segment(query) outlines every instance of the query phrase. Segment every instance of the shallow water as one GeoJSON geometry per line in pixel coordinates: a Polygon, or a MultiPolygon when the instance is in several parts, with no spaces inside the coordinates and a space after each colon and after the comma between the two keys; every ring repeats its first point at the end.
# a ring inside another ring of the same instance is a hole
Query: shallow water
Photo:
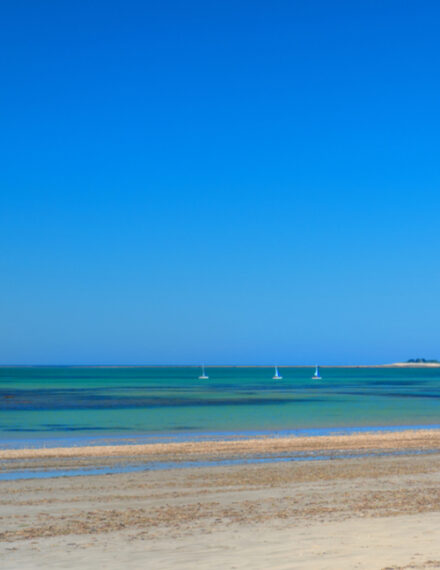
{"type": "Polygon", "coordinates": [[[313,368],[279,368],[284,380],[272,381],[273,368],[206,368],[209,380],[197,380],[201,370],[192,367],[100,368],[42,367],[4,368],[0,369],[0,446],[9,447],[87,443],[142,440],[153,441],[157,438],[184,439],[202,437],[225,437],[234,434],[306,432],[315,433],[360,427],[425,426],[440,424],[440,369],[321,368],[322,381],[311,380],[313,368]]]}

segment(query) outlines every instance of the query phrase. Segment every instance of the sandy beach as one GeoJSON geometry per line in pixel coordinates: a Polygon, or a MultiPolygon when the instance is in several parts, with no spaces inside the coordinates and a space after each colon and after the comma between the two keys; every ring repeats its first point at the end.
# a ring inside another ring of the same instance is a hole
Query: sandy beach
{"type": "MultiPolygon", "coordinates": [[[[209,442],[169,444],[153,453],[151,445],[135,450],[134,457],[154,457],[158,460],[191,456],[225,457],[231,454],[271,453],[295,449],[345,450],[380,449],[407,451],[431,449],[431,453],[416,455],[374,455],[336,460],[304,461],[173,469],[106,475],[6,481],[0,482],[0,553],[3,568],[148,568],[297,569],[399,569],[440,567],[440,453],[433,450],[439,445],[440,435],[436,430],[397,432],[319,438],[291,438],[228,442],[209,442]]],[[[91,457],[92,450],[108,461],[124,460],[119,450],[108,448],[106,457],[103,447],[64,450],[65,456],[58,450],[38,450],[2,451],[2,467],[11,462],[23,466],[33,461],[52,468],[65,461],[81,465],[91,457]]]]}

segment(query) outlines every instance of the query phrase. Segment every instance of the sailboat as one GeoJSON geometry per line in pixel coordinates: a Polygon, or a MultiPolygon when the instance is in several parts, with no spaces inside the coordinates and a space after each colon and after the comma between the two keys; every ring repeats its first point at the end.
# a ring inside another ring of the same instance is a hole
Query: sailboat
{"type": "Polygon", "coordinates": [[[278,368],[279,367],[275,366],[275,372],[273,377],[271,378],[274,380],[281,380],[282,378],[283,377],[279,374],[278,369],[278,368]]]}
{"type": "Polygon", "coordinates": [[[210,378],[205,374],[205,368],[203,364],[202,367],[202,374],[197,378],[201,380],[206,380],[210,378]]]}
{"type": "Polygon", "coordinates": [[[322,379],[319,372],[319,367],[320,366],[316,365],[315,371],[311,379],[318,380],[322,379]]]}

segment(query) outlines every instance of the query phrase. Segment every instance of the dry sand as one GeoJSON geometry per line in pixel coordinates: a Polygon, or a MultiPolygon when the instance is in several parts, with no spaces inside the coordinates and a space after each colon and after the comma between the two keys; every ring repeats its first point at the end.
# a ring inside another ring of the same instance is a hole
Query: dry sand
{"type": "MultiPolygon", "coordinates": [[[[85,477],[69,477],[0,482],[0,568],[5,569],[53,568],[112,569],[263,569],[366,569],[440,568],[440,452],[426,455],[400,456],[376,456],[352,459],[191,468],[85,477]]],[[[438,432],[394,434],[351,436],[352,449],[401,449],[431,448],[438,444],[438,432]]],[[[324,449],[350,448],[345,439],[325,441],[324,449]]],[[[80,463],[85,459],[78,454],[65,460],[80,463]]],[[[178,457],[183,452],[168,448],[168,456],[178,457]]],[[[35,458],[27,456],[8,460],[30,462],[35,458]]],[[[41,457],[36,460],[50,462],[53,458],[41,457]]],[[[260,440],[271,445],[280,440],[260,440]]],[[[310,446],[305,437],[299,445],[310,446]]],[[[216,453],[225,453],[221,446],[216,453]]]]}

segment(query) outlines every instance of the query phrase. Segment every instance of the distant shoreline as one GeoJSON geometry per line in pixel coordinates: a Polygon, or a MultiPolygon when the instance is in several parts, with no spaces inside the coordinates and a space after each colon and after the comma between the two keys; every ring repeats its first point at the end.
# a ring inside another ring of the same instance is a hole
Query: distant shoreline
{"type": "MultiPolygon", "coordinates": [[[[108,365],[104,364],[100,365],[76,364],[30,364],[26,365],[8,364],[1,364],[0,369],[11,368],[68,368],[79,369],[83,368],[102,369],[131,369],[154,368],[160,369],[165,368],[193,368],[198,369],[201,365],[193,364],[182,364],[176,365],[160,364],[150,365],[146,364],[138,365],[108,365]]],[[[398,362],[386,364],[372,364],[368,365],[362,364],[336,365],[331,365],[319,364],[320,368],[330,369],[337,368],[385,368],[440,368],[440,362],[424,362],[420,363],[414,362],[398,362]]],[[[254,369],[265,368],[273,368],[274,364],[254,365],[233,365],[205,364],[205,368],[236,368],[240,369],[249,368],[254,369]]],[[[315,368],[315,364],[304,364],[302,365],[278,365],[279,369],[315,368]]]]}

